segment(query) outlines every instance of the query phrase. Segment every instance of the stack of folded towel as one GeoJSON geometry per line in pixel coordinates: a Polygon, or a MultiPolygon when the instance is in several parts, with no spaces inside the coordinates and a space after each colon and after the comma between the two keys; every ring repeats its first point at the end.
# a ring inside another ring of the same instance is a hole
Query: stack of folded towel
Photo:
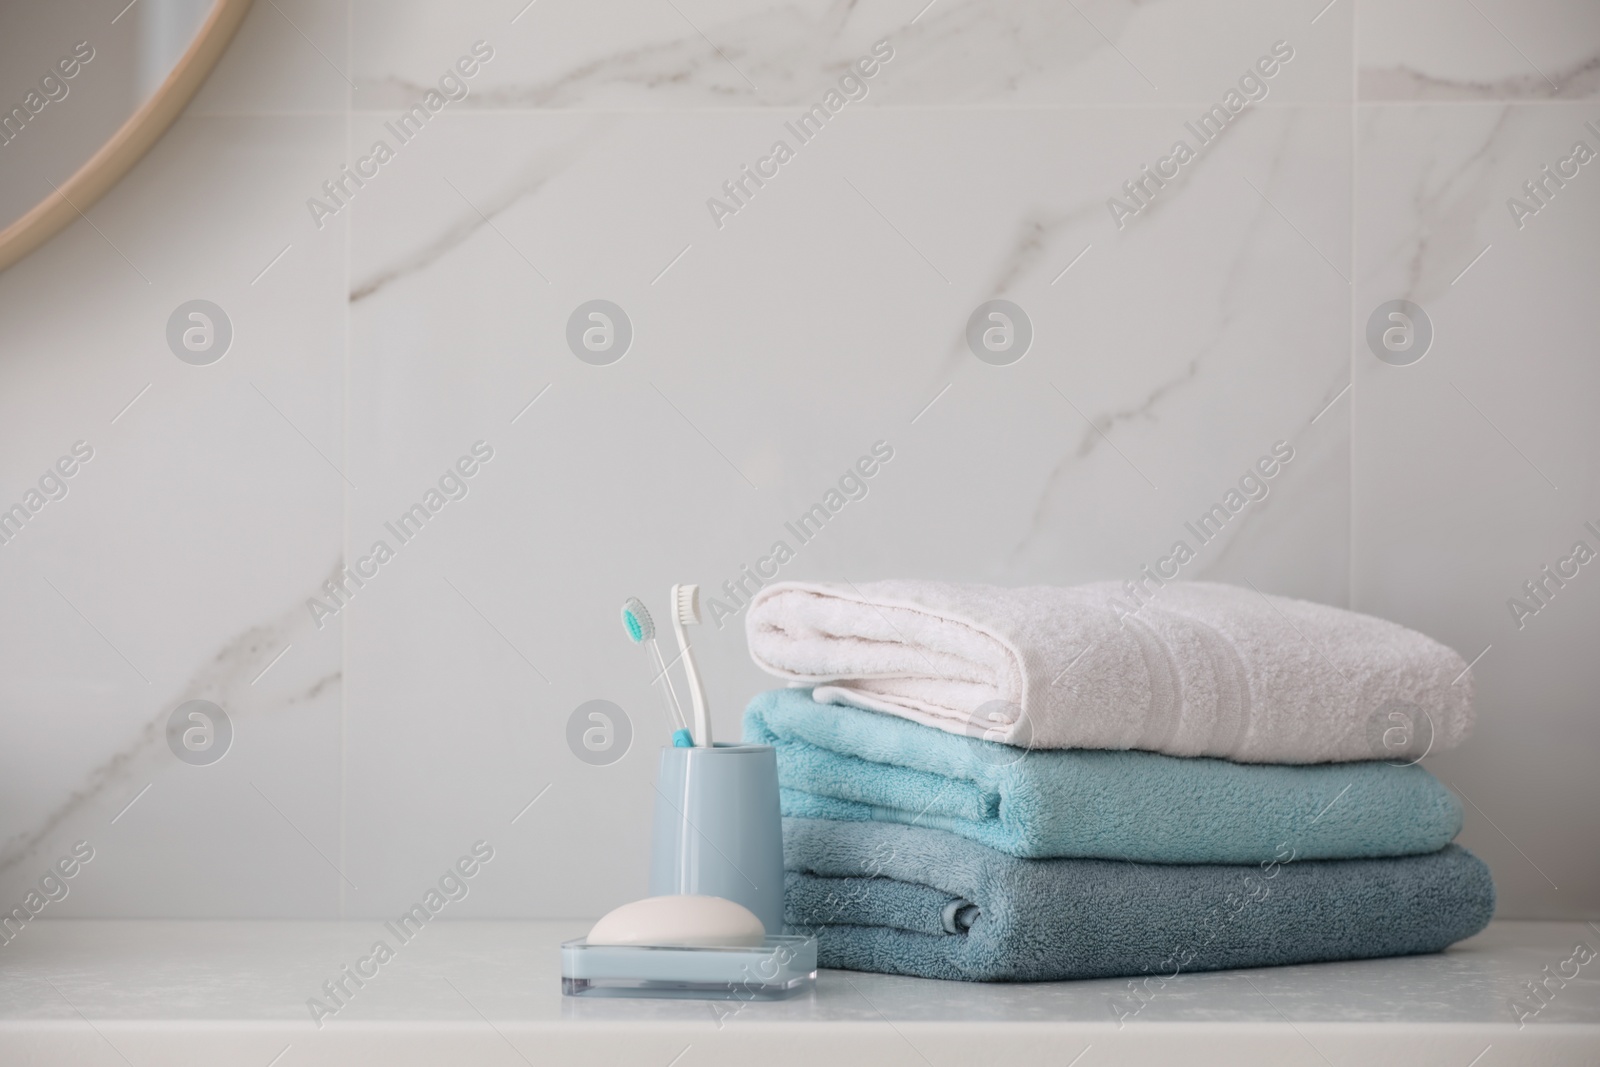
{"type": "Polygon", "coordinates": [[[745,715],[745,740],[777,747],[784,817],[787,922],[818,933],[821,965],[950,979],[1033,980],[1139,975],[1433,952],[1484,928],[1494,908],[1488,868],[1452,840],[1462,825],[1459,802],[1414,759],[1457,744],[1471,727],[1471,675],[1454,651],[1399,625],[1334,608],[1211,583],[1169,583],[1140,605],[1119,585],[1016,589],[920,582],[786,583],[763,588],[746,615],[751,654],[759,666],[797,686],[758,694],[745,715]],[[1384,733],[1398,707],[1415,734],[1384,733]]]}

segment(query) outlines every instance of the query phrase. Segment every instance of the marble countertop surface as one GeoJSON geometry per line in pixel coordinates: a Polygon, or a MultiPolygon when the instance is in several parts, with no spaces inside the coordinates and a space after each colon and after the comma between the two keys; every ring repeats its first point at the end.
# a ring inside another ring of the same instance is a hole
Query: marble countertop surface
{"type": "Polygon", "coordinates": [[[323,1064],[636,1064],[671,1067],[732,1062],[945,1065],[997,1062],[1082,1067],[1135,1063],[1432,1064],[1481,1067],[1518,1063],[1597,1063],[1600,1053],[1600,926],[1585,923],[1501,922],[1443,955],[1182,976],[1137,998],[1124,980],[1005,985],[952,983],[824,970],[813,993],[776,1003],[573,999],[560,995],[558,943],[585,932],[585,922],[433,922],[405,944],[331,1014],[314,1020],[311,998],[333,1007],[322,987],[393,934],[379,921],[38,921],[0,947],[0,1061],[8,1065],[225,1063],[277,1067],[323,1064]]]}

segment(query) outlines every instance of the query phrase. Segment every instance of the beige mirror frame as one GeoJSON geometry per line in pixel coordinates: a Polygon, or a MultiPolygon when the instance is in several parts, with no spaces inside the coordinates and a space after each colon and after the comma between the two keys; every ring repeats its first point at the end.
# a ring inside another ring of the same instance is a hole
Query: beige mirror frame
{"type": "Polygon", "coordinates": [[[96,153],[46,198],[0,232],[0,271],[10,267],[81,215],[124,176],[171,125],[201,86],[231,41],[253,0],[217,0],[189,47],[159,87],[96,153]]]}

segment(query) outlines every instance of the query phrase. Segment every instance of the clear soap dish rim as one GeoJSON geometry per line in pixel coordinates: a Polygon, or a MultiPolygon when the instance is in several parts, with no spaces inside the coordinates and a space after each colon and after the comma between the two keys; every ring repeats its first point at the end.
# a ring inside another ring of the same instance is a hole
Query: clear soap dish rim
{"type": "Polygon", "coordinates": [[[813,988],[817,972],[816,937],[811,935],[767,935],[760,944],[728,946],[650,944],[632,945],[592,945],[583,937],[562,942],[562,991],[565,996],[720,999],[785,999],[813,988]],[[776,961],[769,974],[750,969],[768,960],[776,961]]]}

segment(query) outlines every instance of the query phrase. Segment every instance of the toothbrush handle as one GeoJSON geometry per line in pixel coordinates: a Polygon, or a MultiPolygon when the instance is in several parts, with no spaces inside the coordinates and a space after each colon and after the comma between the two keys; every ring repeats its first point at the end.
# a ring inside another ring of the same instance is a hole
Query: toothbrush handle
{"type": "Polygon", "coordinates": [[[713,744],[709,711],[703,687],[694,657],[690,650],[686,633],[680,624],[677,630],[683,644],[683,657],[695,718],[695,729],[698,744],[709,747],[713,744]]]}
{"type": "Polygon", "coordinates": [[[687,723],[658,644],[654,639],[650,639],[647,643],[656,673],[656,680],[661,690],[674,734],[681,730],[686,729],[687,723]]]}

